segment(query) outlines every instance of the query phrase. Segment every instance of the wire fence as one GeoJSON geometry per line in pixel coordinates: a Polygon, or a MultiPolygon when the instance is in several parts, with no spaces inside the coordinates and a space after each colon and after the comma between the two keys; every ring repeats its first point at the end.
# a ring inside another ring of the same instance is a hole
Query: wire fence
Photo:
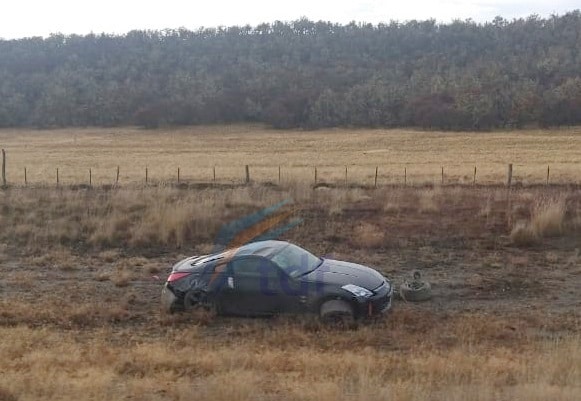
{"type": "Polygon", "coordinates": [[[482,169],[476,166],[462,168],[430,165],[415,166],[389,165],[363,166],[359,165],[343,166],[292,165],[266,166],[260,165],[218,166],[182,169],[180,166],[159,168],[144,166],[142,170],[134,166],[126,170],[120,165],[109,168],[88,168],[56,167],[51,171],[44,170],[40,172],[23,167],[21,171],[11,169],[8,176],[6,151],[2,150],[2,187],[49,187],[80,186],[84,187],[144,185],[173,185],[184,186],[200,184],[211,185],[247,185],[253,183],[259,183],[283,186],[287,184],[296,183],[324,186],[351,186],[374,187],[395,185],[402,186],[447,185],[497,186],[534,185],[577,185],[576,174],[569,171],[565,174],[554,176],[554,169],[549,165],[542,167],[537,165],[534,169],[511,164],[490,166],[482,169]]]}

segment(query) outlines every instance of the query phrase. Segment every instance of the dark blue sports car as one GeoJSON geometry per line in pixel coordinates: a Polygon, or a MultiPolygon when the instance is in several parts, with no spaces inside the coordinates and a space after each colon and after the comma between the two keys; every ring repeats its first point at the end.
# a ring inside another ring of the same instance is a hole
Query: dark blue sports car
{"type": "Polygon", "coordinates": [[[179,262],[174,266],[162,290],[162,303],[164,310],[169,312],[188,311],[197,308],[211,309],[217,313],[249,316],[285,313],[315,313],[325,320],[351,320],[379,314],[388,310],[391,306],[393,291],[390,281],[374,269],[353,263],[321,258],[291,243],[271,240],[251,243],[214,254],[188,258],[179,262]]]}

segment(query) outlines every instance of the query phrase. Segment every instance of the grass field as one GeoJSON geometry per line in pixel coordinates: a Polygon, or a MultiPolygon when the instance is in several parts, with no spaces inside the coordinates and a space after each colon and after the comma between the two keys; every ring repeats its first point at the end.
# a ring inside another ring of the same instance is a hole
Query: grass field
{"type": "MultiPolygon", "coordinates": [[[[58,400],[286,400],[523,401],[579,401],[581,392],[581,190],[570,186],[498,188],[485,186],[349,188],[312,188],[307,168],[303,174],[278,186],[266,185],[196,187],[123,185],[119,188],[51,187],[9,187],[0,193],[0,401],[58,400]],[[174,262],[185,256],[210,252],[222,225],[284,200],[293,200],[282,211],[303,222],[281,236],[320,255],[372,265],[399,285],[419,269],[433,287],[433,300],[415,304],[396,298],[390,314],[351,330],[330,329],[309,318],[246,319],[200,315],[165,316],[158,311],[161,285],[174,262]]],[[[496,160],[502,177],[508,158],[517,166],[533,159],[539,169],[548,162],[572,181],[581,156],[575,154],[575,131],[468,134],[429,133],[396,131],[332,132],[277,132],[262,130],[242,134],[248,127],[199,128],[169,132],[163,141],[156,131],[123,130],[114,135],[112,130],[0,133],[1,143],[9,152],[9,180],[26,164],[39,184],[57,161],[69,160],[64,183],[82,183],[82,169],[92,163],[96,170],[120,163],[125,183],[138,183],[141,163],[171,164],[177,157],[181,167],[228,165],[235,171],[250,158],[258,164],[309,165],[310,160],[331,166],[375,163],[388,155],[396,166],[428,163],[464,165],[458,154],[473,161],[496,160]]],[[[151,168],[152,177],[173,171],[151,168]]]]}
{"type": "Polygon", "coordinates": [[[440,183],[443,165],[447,183],[472,183],[475,165],[478,183],[503,183],[506,179],[507,163],[514,163],[515,182],[529,183],[545,183],[548,165],[551,165],[551,182],[579,182],[581,175],[581,128],[552,130],[504,131],[485,133],[450,133],[403,130],[369,130],[275,131],[260,126],[196,127],[157,130],[125,129],[74,129],[43,131],[0,130],[0,146],[8,151],[8,180],[15,184],[23,184],[25,166],[30,183],[55,183],[57,167],[62,184],[88,184],[90,168],[94,184],[112,184],[116,178],[116,170],[119,165],[121,184],[144,182],[146,166],[151,181],[177,181],[177,167],[184,181],[212,181],[214,165],[219,182],[242,182],[245,176],[244,165],[251,165],[251,178],[258,181],[278,182],[278,168],[280,164],[282,181],[314,181],[314,166],[318,168],[318,181],[345,182],[345,166],[348,166],[348,182],[369,185],[374,183],[375,167],[379,167],[379,184],[403,183],[405,167],[409,183],[440,183]]]}

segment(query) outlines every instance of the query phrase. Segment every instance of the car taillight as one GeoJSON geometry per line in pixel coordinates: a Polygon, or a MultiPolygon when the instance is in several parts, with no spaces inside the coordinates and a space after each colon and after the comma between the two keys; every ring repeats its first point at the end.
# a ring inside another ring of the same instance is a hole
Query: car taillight
{"type": "Polygon", "coordinates": [[[169,282],[173,282],[181,279],[191,274],[192,273],[176,272],[172,272],[168,278],[167,281],[169,282]]]}

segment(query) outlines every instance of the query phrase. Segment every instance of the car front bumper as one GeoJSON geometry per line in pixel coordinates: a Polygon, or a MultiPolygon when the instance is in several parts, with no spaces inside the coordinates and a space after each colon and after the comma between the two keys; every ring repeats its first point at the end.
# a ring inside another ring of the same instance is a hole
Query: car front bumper
{"type": "Polygon", "coordinates": [[[360,299],[358,303],[358,316],[363,317],[372,317],[386,312],[391,309],[393,296],[393,287],[384,285],[374,291],[374,295],[368,298],[360,299]]]}

